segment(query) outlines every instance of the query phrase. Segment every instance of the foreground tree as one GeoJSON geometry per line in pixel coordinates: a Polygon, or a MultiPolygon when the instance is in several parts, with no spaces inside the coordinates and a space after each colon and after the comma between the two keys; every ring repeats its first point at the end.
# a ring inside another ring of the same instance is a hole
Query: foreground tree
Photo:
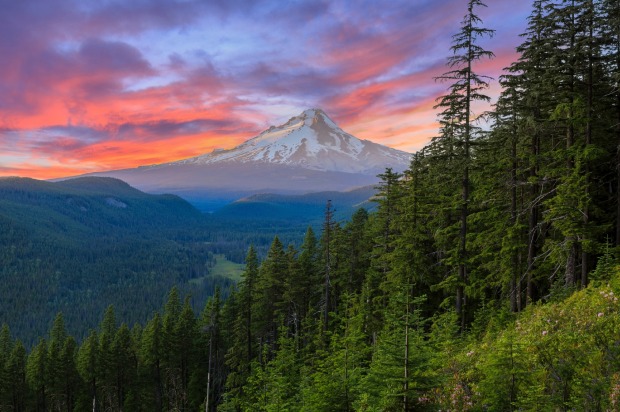
{"type": "Polygon", "coordinates": [[[494,30],[481,27],[482,21],[476,13],[477,8],[486,6],[481,0],[469,0],[466,14],[462,22],[461,30],[453,36],[452,55],[448,60],[448,66],[452,69],[436,79],[452,82],[446,95],[439,97],[436,107],[442,110],[439,115],[442,132],[442,137],[454,140],[461,178],[460,221],[459,243],[454,259],[458,267],[458,278],[456,282],[456,309],[461,318],[462,329],[465,325],[465,288],[468,282],[467,253],[467,243],[470,194],[471,187],[470,180],[471,155],[472,143],[480,131],[479,127],[473,125],[478,118],[473,111],[473,103],[477,101],[489,101],[490,97],[482,92],[489,87],[489,77],[476,73],[473,66],[480,59],[494,57],[493,53],[481,47],[479,43],[482,38],[493,36],[494,30]]]}

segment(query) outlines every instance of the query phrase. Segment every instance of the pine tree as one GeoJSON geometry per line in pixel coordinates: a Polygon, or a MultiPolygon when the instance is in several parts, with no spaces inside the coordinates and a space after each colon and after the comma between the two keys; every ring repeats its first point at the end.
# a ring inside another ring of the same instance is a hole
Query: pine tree
{"type": "Polygon", "coordinates": [[[422,316],[422,305],[426,297],[411,298],[412,284],[402,283],[390,295],[384,326],[379,335],[377,344],[373,349],[373,357],[367,374],[364,379],[363,386],[368,393],[366,402],[381,410],[417,410],[417,403],[422,394],[431,387],[428,363],[431,356],[431,352],[426,339],[425,322],[422,316]]]}
{"type": "Polygon", "coordinates": [[[82,379],[88,387],[88,397],[84,399],[82,407],[85,409],[100,410],[99,404],[98,383],[100,375],[99,370],[99,338],[96,331],[92,330],[79,348],[77,356],[77,369],[82,379]]]}
{"type": "Polygon", "coordinates": [[[319,244],[312,227],[308,227],[305,234],[303,242],[301,246],[298,261],[299,269],[298,288],[297,293],[300,295],[295,298],[298,303],[300,323],[302,321],[302,332],[300,338],[300,346],[305,347],[310,341],[310,335],[315,332],[310,329],[303,327],[305,319],[308,319],[318,307],[321,300],[322,270],[320,266],[319,249],[319,244]]]}
{"type": "Polygon", "coordinates": [[[447,62],[451,69],[437,79],[453,82],[449,89],[449,93],[439,98],[436,108],[441,108],[440,122],[444,128],[443,132],[450,140],[454,135],[459,151],[460,167],[462,175],[460,211],[460,225],[459,244],[457,256],[458,264],[458,280],[456,290],[456,309],[461,318],[461,328],[465,327],[465,288],[468,282],[467,267],[467,244],[470,189],[471,191],[469,176],[471,157],[471,147],[479,128],[472,125],[476,119],[473,113],[472,104],[477,101],[490,101],[489,97],[482,92],[488,87],[487,76],[477,74],[473,69],[474,63],[483,58],[493,57],[493,53],[482,48],[478,43],[481,38],[493,36],[494,31],[480,26],[482,22],[475,12],[475,8],[487,6],[479,0],[469,0],[467,13],[462,22],[461,30],[453,36],[452,55],[447,62]],[[445,128],[450,125],[449,129],[445,128]]]}
{"type": "Polygon", "coordinates": [[[304,297],[307,293],[303,286],[302,271],[297,256],[297,251],[291,243],[286,250],[287,269],[288,275],[284,280],[283,305],[284,303],[283,313],[284,317],[283,324],[287,329],[287,334],[291,334],[295,336],[296,343],[300,335],[301,331],[301,324],[302,316],[305,312],[302,308],[306,299],[304,297]]]}
{"type": "Polygon", "coordinates": [[[8,325],[3,324],[0,333],[0,409],[4,405],[10,405],[11,401],[9,394],[10,382],[10,375],[8,369],[8,363],[13,345],[8,325]]]}
{"type": "Polygon", "coordinates": [[[50,339],[48,347],[48,364],[47,373],[48,389],[50,394],[51,408],[55,410],[60,410],[69,411],[73,410],[75,399],[75,394],[79,380],[75,364],[75,358],[77,347],[74,339],[68,335],[65,326],[64,318],[62,313],[58,313],[54,321],[50,334],[50,339]]]}
{"type": "Polygon", "coordinates": [[[116,387],[117,392],[116,396],[117,402],[116,408],[119,410],[124,410],[128,396],[131,392],[137,392],[136,388],[137,380],[137,356],[130,331],[126,324],[123,322],[116,332],[112,344],[113,361],[114,363],[113,370],[115,371],[116,387]]]}
{"type": "Polygon", "coordinates": [[[80,379],[76,364],[76,359],[78,351],[78,346],[75,340],[72,336],[68,336],[65,340],[61,351],[60,360],[61,372],[63,379],[64,389],[63,394],[65,399],[66,409],[68,411],[74,410],[80,387],[80,379]]]}
{"type": "Polygon", "coordinates": [[[480,387],[484,389],[482,391],[486,396],[484,401],[490,409],[508,411],[518,410],[517,403],[524,386],[533,386],[533,382],[527,382],[531,375],[528,372],[526,363],[528,355],[512,330],[508,330],[496,338],[495,346],[484,355],[484,360],[480,362],[480,368],[484,374],[480,381],[480,387]]]}
{"type": "Polygon", "coordinates": [[[331,278],[332,274],[332,244],[335,224],[334,219],[334,210],[330,199],[328,200],[325,207],[322,238],[324,270],[323,292],[322,309],[322,323],[324,331],[329,330],[329,315],[332,308],[332,282],[331,278]]]}
{"type": "MultiPolygon", "coordinates": [[[[265,366],[263,381],[267,382],[264,400],[267,404],[266,411],[292,411],[300,409],[299,394],[300,374],[301,364],[294,337],[287,336],[287,331],[284,329],[279,332],[278,349],[276,356],[265,366]]],[[[261,388],[255,388],[254,391],[259,392],[261,388]]]]}
{"type": "Polygon", "coordinates": [[[470,247],[474,250],[472,263],[476,268],[478,284],[475,288],[479,297],[496,296],[507,296],[513,312],[521,311],[525,305],[524,293],[526,288],[523,274],[526,273],[527,237],[526,211],[524,204],[528,194],[525,190],[527,170],[523,160],[525,148],[522,132],[524,128],[523,94],[519,69],[515,67],[506,68],[508,72],[500,77],[500,84],[503,89],[492,114],[494,125],[493,130],[481,140],[477,152],[477,163],[473,178],[478,188],[473,201],[478,205],[478,209],[471,218],[476,228],[470,247]]]}
{"type": "Polygon", "coordinates": [[[7,362],[7,371],[10,384],[8,385],[11,402],[12,410],[18,412],[26,411],[27,390],[26,375],[27,371],[26,356],[26,351],[23,345],[20,341],[16,341],[11,352],[7,362]]]}
{"type": "Polygon", "coordinates": [[[277,345],[277,334],[280,323],[283,319],[283,311],[284,307],[283,296],[285,288],[285,282],[288,272],[288,262],[284,248],[277,235],[273,241],[267,255],[260,268],[259,275],[256,286],[256,299],[253,307],[254,321],[256,326],[255,333],[255,337],[259,342],[259,349],[258,354],[260,358],[264,352],[260,346],[266,345],[268,349],[267,354],[269,359],[259,359],[263,365],[270,359],[277,345]]]}
{"type": "MultiPolygon", "coordinates": [[[[178,402],[181,410],[187,409],[188,405],[190,377],[195,366],[194,364],[196,357],[196,345],[198,341],[198,327],[195,316],[190,302],[190,298],[186,297],[184,301],[183,307],[175,326],[180,351],[179,366],[181,379],[178,394],[178,402]]],[[[215,293],[219,293],[219,288],[215,293]]]]}
{"type": "Polygon", "coordinates": [[[344,310],[335,316],[333,324],[338,327],[329,336],[329,344],[325,349],[321,348],[314,353],[313,365],[303,369],[300,388],[302,411],[326,410],[351,411],[359,392],[364,390],[360,385],[364,368],[368,360],[368,349],[366,336],[363,332],[364,325],[363,318],[364,314],[355,303],[357,296],[345,294],[342,298],[344,310]]]}
{"type": "Polygon", "coordinates": [[[400,173],[393,172],[391,168],[387,168],[384,173],[377,175],[381,180],[377,188],[377,194],[373,200],[378,203],[378,212],[371,217],[368,223],[372,245],[369,258],[369,265],[362,288],[361,295],[366,306],[365,310],[367,315],[366,322],[367,333],[375,344],[377,335],[382,325],[386,302],[386,289],[385,284],[392,270],[392,260],[390,255],[394,249],[394,243],[399,231],[396,226],[397,217],[400,212],[398,205],[402,196],[401,177],[400,173]]]}
{"type": "Polygon", "coordinates": [[[165,354],[162,339],[163,330],[160,313],[155,313],[154,317],[147,323],[142,334],[141,345],[140,349],[142,362],[147,371],[147,379],[150,384],[153,402],[148,405],[155,411],[162,411],[163,407],[163,386],[162,365],[165,354]]]}
{"type": "Polygon", "coordinates": [[[255,299],[257,281],[259,274],[259,263],[256,251],[251,244],[246,257],[246,265],[243,276],[242,284],[239,297],[244,312],[245,332],[245,345],[247,349],[246,356],[246,361],[249,365],[253,357],[253,348],[254,344],[252,334],[253,329],[252,314],[252,310],[255,299]]]}
{"type": "Polygon", "coordinates": [[[611,75],[609,84],[608,91],[614,98],[612,102],[615,112],[613,118],[616,148],[616,158],[615,162],[617,186],[616,189],[616,225],[615,242],[616,246],[620,246],[620,4],[614,0],[603,0],[604,37],[606,41],[603,47],[605,48],[605,62],[611,75]]]}
{"type": "MultiPolygon", "coordinates": [[[[55,318],[50,334],[49,348],[48,353],[48,375],[49,389],[55,394],[61,394],[63,387],[63,382],[61,370],[61,352],[68,335],[66,331],[64,319],[62,313],[58,313],[55,318]]],[[[55,409],[58,409],[58,406],[51,406],[55,409]]]]}
{"type": "Polygon", "coordinates": [[[117,397],[118,393],[117,382],[117,372],[115,366],[115,354],[113,348],[113,342],[117,331],[115,309],[111,304],[106,310],[99,328],[99,342],[97,358],[98,360],[98,372],[99,378],[97,383],[99,390],[99,399],[103,410],[113,407],[118,406],[120,401],[117,397]]]}
{"type": "Polygon", "coordinates": [[[226,349],[224,345],[221,319],[222,313],[222,305],[220,291],[217,287],[215,293],[206,304],[200,319],[200,326],[206,334],[208,346],[206,393],[205,401],[208,405],[204,408],[209,411],[216,409],[218,404],[222,403],[226,376],[225,361],[226,349]]]}
{"type": "MultiPolygon", "coordinates": [[[[252,362],[256,354],[254,335],[256,327],[253,315],[253,310],[257,296],[256,291],[257,280],[259,273],[259,263],[255,248],[251,244],[246,257],[246,266],[236,293],[231,294],[225,304],[227,310],[234,314],[235,318],[230,329],[230,340],[226,356],[226,364],[229,369],[226,385],[228,398],[226,402],[235,410],[239,410],[243,395],[242,389],[250,375],[252,362]]],[[[204,342],[207,347],[209,342],[204,342]]]]}
{"type": "Polygon", "coordinates": [[[48,400],[48,390],[46,377],[48,365],[47,347],[47,343],[45,339],[41,339],[37,345],[33,349],[28,357],[26,368],[26,376],[28,384],[36,393],[34,408],[37,411],[43,411],[47,410],[48,400]]]}

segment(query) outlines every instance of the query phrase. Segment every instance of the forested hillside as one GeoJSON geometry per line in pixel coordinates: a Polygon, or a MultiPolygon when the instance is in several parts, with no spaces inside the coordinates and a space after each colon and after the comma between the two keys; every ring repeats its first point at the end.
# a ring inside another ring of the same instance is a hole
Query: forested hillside
{"type": "Polygon", "coordinates": [[[47,330],[57,312],[64,311],[68,329],[81,340],[90,328],[99,323],[100,313],[112,303],[127,322],[143,321],[160,307],[170,289],[175,285],[183,285],[201,306],[212,293],[216,284],[227,285],[229,280],[206,277],[214,263],[213,254],[207,243],[209,233],[203,215],[185,201],[175,196],[145,194],[116,179],[90,177],[53,183],[23,178],[0,178],[0,304],[1,321],[8,323],[16,335],[29,346],[47,330]],[[206,278],[200,288],[192,287],[189,279],[206,278]]]}
{"type": "Polygon", "coordinates": [[[277,236],[262,262],[250,247],[243,278],[223,303],[217,292],[198,317],[174,288],[164,308],[143,325],[119,326],[112,307],[104,313],[100,327],[79,344],[65,333],[61,315],[48,335],[30,353],[4,329],[0,337],[3,389],[0,402],[17,410],[75,409],[118,410],[325,411],[618,410],[620,400],[620,269],[616,258],[620,241],[620,4],[615,0],[534,1],[517,60],[500,80],[504,89],[484,128],[473,108],[486,98],[487,77],[475,70],[479,61],[493,56],[480,45],[491,33],[478,18],[481,0],[470,0],[460,31],[455,35],[449,69],[443,77],[449,92],[437,101],[441,133],[413,158],[411,166],[403,175],[386,170],[378,191],[376,212],[359,211],[347,222],[338,222],[328,202],[320,235],[309,229],[300,248],[283,244],[277,236]]]}

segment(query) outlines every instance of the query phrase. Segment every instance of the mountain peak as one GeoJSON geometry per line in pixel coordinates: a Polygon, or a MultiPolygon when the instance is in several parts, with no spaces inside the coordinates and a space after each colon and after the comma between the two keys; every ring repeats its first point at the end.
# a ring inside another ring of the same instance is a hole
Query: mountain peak
{"type": "Polygon", "coordinates": [[[180,164],[210,164],[223,162],[284,164],[314,170],[369,174],[374,175],[389,166],[396,170],[404,170],[409,166],[410,154],[365,140],[361,140],[343,131],[321,108],[310,108],[291,118],[282,125],[270,127],[258,135],[232,149],[212,152],[207,154],[175,163],[180,164]]]}
{"type": "Polygon", "coordinates": [[[320,117],[329,119],[331,121],[327,115],[322,109],[318,108],[311,108],[303,111],[298,117],[302,117],[312,119],[316,119],[320,118],[320,117]]]}

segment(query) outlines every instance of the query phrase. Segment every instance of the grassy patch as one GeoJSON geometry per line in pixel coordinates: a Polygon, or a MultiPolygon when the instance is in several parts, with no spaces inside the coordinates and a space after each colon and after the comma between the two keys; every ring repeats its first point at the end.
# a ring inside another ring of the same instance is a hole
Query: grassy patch
{"type": "MultiPolygon", "coordinates": [[[[227,259],[224,254],[215,254],[216,263],[210,270],[209,277],[219,276],[230,279],[237,282],[241,279],[241,276],[245,268],[245,265],[232,262],[227,259]]],[[[196,278],[189,280],[189,283],[196,284],[202,284],[205,278],[201,277],[202,278],[196,278]]]]}
{"type": "Polygon", "coordinates": [[[225,277],[231,279],[235,281],[239,281],[243,272],[245,268],[245,264],[240,264],[229,261],[223,254],[215,254],[216,261],[216,265],[211,269],[211,275],[216,276],[220,276],[225,277]]]}

